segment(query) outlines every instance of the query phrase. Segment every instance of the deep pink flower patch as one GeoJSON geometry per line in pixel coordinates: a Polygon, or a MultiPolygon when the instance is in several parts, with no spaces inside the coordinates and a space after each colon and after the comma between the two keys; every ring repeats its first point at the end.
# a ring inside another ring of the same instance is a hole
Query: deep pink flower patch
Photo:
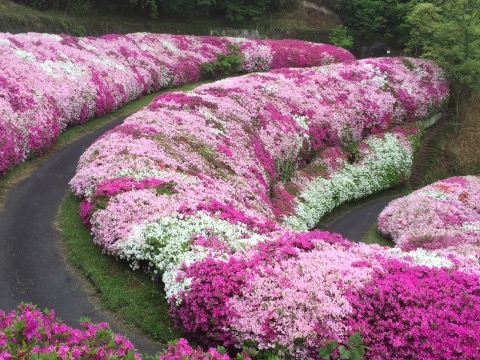
{"type": "Polygon", "coordinates": [[[390,260],[384,264],[384,268],[375,270],[371,281],[362,289],[353,291],[348,294],[348,299],[353,308],[353,313],[347,322],[352,328],[361,332],[362,338],[368,347],[367,355],[368,359],[403,359],[421,357],[425,359],[474,359],[480,357],[480,335],[478,331],[480,327],[480,277],[446,269],[433,269],[425,267],[412,267],[404,263],[390,260]]]}

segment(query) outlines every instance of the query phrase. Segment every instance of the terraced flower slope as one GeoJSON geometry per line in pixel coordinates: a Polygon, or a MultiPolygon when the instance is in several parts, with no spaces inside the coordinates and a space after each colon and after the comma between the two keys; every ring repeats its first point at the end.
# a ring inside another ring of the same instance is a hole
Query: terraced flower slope
{"type": "Polygon", "coordinates": [[[270,40],[260,41],[232,38],[202,37],[140,33],[125,35],[108,35],[97,38],[77,38],[65,35],[55,35],[31,33],[14,35],[3,32],[0,36],[0,145],[0,174],[29,157],[40,153],[54,142],[60,132],[70,125],[80,124],[95,116],[99,116],[115,109],[129,101],[147,93],[199,80],[202,62],[215,62],[218,54],[227,54],[229,45],[237,45],[244,58],[241,71],[248,72],[259,71],[288,66],[313,66],[354,59],[348,51],[334,46],[289,40],[270,40]]]}
{"type": "Polygon", "coordinates": [[[344,343],[351,333],[359,330],[368,347],[368,358],[413,358],[421,354],[426,358],[474,358],[480,356],[478,328],[480,324],[479,263],[474,259],[457,253],[445,254],[411,252],[407,255],[375,246],[353,244],[336,235],[318,231],[307,232],[324,213],[341,203],[394,185],[408,178],[414,149],[423,119],[438,111],[449,94],[441,70],[428,61],[398,58],[365,60],[310,69],[286,69],[234,78],[203,86],[192,92],[166,94],[157,98],[144,110],[127,119],[124,124],[104,135],[84,153],[71,184],[73,191],[83,198],[82,215],[94,234],[94,241],[106,252],[131,261],[133,267],[147,267],[153,275],[162,276],[171,306],[171,313],[178,325],[208,345],[250,345],[299,358],[317,358],[319,346],[332,338],[344,343]]]}

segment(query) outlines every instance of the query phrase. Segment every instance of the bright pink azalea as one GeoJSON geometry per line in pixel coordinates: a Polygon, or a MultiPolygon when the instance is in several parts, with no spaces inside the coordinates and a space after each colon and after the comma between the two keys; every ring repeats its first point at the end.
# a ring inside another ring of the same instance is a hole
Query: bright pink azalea
{"type": "MultiPolygon", "coordinates": [[[[299,358],[314,358],[325,340],[337,339],[344,343],[355,328],[347,321],[356,311],[348,295],[369,285],[377,270],[382,271],[393,258],[410,268],[421,262],[476,276],[480,273],[479,265],[461,257],[412,253],[408,257],[379,247],[353,244],[336,235],[321,232],[295,231],[291,229],[309,229],[324,214],[339,204],[399,183],[408,177],[413,154],[412,139],[419,136],[413,121],[423,119],[439,109],[449,93],[442,72],[429,61],[397,58],[365,60],[311,69],[286,69],[234,78],[203,86],[192,92],[166,94],[157,98],[144,110],[127,119],[124,125],[107,133],[88,149],[82,157],[71,185],[76,194],[85,198],[85,210],[91,218],[94,240],[106,251],[130,261],[135,269],[144,264],[155,274],[161,275],[176,323],[207,345],[228,344],[239,348],[252,342],[260,348],[299,358]]],[[[470,343],[461,351],[473,351],[470,343]]],[[[425,342],[434,344],[436,340],[427,338],[425,342]]]]}
{"type": "Polygon", "coordinates": [[[376,269],[370,282],[362,290],[352,289],[347,296],[353,310],[353,314],[346,322],[361,333],[364,341],[368,347],[367,355],[368,359],[400,359],[415,358],[419,356],[423,359],[480,359],[480,290],[480,277],[443,269],[432,269],[424,267],[412,267],[397,261],[387,261],[382,270],[376,269]]]}
{"type": "Polygon", "coordinates": [[[103,359],[109,357],[124,359],[130,354],[136,359],[141,359],[140,355],[136,352],[131,342],[124,337],[111,331],[106,323],[101,323],[97,325],[87,322],[81,322],[82,329],[75,329],[55,320],[54,311],[39,312],[31,303],[18,306],[18,309],[6,314],[0,310],[0,359],[24,359],[36,354],[40,356],[53,356],[60,359],[103,359]]]}

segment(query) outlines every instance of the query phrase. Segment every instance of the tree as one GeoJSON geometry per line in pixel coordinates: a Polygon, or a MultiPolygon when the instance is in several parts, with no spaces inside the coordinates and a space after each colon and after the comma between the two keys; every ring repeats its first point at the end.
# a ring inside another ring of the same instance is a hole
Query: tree
{"type": "Polygon", "coordinates": [[[408,39],[408,31],[406,28],[406,17],[418,0],[334,0],[334,10],[340,15],[345,25],[355,34],[355,42],[360,45],[371,46],[377,43],[381,43],[398,48],[403,48],[408,39]]]}
{"type": "Polygon", "coordinates": [[[457,102],[458,111],[458,101],[471,95],[480,83],[480,0],[432,0],[417,4],[407,18],[407,22],[411,28],[411,36],[408,45],[408,49],[412,55],[433,59],[446,71],[450,84],[452,95],[457,102]]]}
{"type": "Polygon", "coordinates": [[[348,49],[353,47],[353,38],[352,36],[348,34],[348,30],[345,26],[341,25],[339,25],[331,30],[329,36],[329,42],[334,45],[348,49]]]}

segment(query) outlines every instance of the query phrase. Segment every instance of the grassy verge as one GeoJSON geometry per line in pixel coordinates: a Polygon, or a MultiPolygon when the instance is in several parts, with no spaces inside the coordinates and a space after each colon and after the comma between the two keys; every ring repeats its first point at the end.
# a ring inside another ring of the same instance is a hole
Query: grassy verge
{"type": "Polygon", "coordinates": [[[172,89],[167,89],[147,95],[137,100],[135,100],[116,110],[106,115],[91,120],[82,125],[71,127],[62,132],[56,141],[55,145],[45,151],[42,156],[28,160],[16,166],[7,172],[4,176],[0,176],[0,210],[1,210],[9,190],[16,184],[29,176],[30,173],[46,158],[55,152],[74,141],[80,137],[99,128],[112,121],[116,118],[120,116],[136,112],[147,105],[157,96],[163,93],[173,91],[187,91],[192,90],[198,86],[209,82],[210,81],[197,82],[199,83],[188,84],[172,89]]]}
{"type": "Polygon", "coordinates": [[[395,247],[395,243],[391,240],[386,238],[380,234],[377,227],[377,223],[374,223],[363,236],[363,242],[367,244],[377,244],[381,246],[395,247]]]}
{"type": "Polygon", "coordinates": [[[64,240],[62,244],[68,261],[91,283],[99,296],[100,301],[105,308],[114,312],[122,318],[127,325],[136,327],[152,338],[166,344],[170,341],[177,339],[180,335],[173,327],[171,319],[168,314],[169,308],[164,292],[158,284],[153,283],[150,278],[138,272],[132,271],[126,262],[119,261],[110,256],[102,254],[99,248],[94,244],[89,230],[83,225],[79,212],[79,206],[80,200],[70,192],[65,198],[60,208],[58,224],[64,240]]]}

